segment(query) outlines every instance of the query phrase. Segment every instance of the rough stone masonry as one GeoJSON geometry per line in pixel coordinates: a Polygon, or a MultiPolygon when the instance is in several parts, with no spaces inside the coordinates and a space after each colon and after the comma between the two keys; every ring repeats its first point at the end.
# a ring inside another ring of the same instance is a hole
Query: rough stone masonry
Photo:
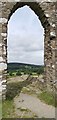
{"type": "MultiPolygon", "coordinates": [[[[57,87],[56,83],[57,85],[57,73],[56,75],[57,71],[57,32],[56,28],[57,22],[57,9],[56,2],[57,0],[40,0],[42,1],[38,0],[0,0],[0,67],[2,64],[2,68],[0,68],[0,81],[1,85],[0,86],[2,85],[2,90],[3,98],[5,98],[6,92],[6,84],[7,78],[6,80],[7,74],[7,25],[9,20],[11,16],[15,11],[16,10],[19,8],[24,6],[25,5],[31,6],[29,7],[34,11],[37,16],[39,16],[39,18],[44,28],[45,32],[44,37],[45,35],[44,44],[44,62],[45,66],[44,73],[44,86],[45,86],[47,90],[55,90],[56,86],[57,87]]],[[[0,92],[1,94],[1,89],[0,92]]]]}

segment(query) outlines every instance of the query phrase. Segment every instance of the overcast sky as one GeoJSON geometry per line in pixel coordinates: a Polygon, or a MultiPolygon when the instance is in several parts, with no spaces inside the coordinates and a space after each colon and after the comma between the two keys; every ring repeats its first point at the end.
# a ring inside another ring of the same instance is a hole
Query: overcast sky
{"type": "Polygon", "coordinates": [[[37,16],[28,6],[24,6],[24,7],[17,9],[13,15],[11,17],[8,23],[8,38],[7,42],[8,50],[7,49],[8,53],[8,62],[13,62],[26,63],[39,65],[43,65],[44,63],[44,30],[42,26],[40,21],[37,16]]]}

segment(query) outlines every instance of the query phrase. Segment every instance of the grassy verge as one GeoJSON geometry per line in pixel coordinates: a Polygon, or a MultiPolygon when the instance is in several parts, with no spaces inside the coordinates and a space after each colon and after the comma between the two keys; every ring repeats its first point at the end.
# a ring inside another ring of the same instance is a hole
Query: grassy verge
{"type": "Polygon", "coordinates": [[[41,101],[49,105],[51,105],[57,107],[57,101],[54,94],[50,92],[46,91],[43,91],[39,92],[38,90],[37,94],[35,90],[34,92],[34,88],[32,91],[30,88],[24,88],[22,89],[23,93],[26,93],[30,95],[34,95],[38,97],[41,101]]]}
{"type": "Polygon", "coordinates": [[[15,117],[15,113],[14,109],[13,100],[6,100],[2,102],[2,118],[14,118],[15,117]]]}
{"type": "Polygon", "coordinates": [[[37,97],[42,101],[49,105],[51,105],[57,107],[57,102],[55,100],[55,96],[51,93],[44,91],[37,96],[37,97]]]}
{"type": "Polygon", "coordinates": [[[15,112],[15,108],[13,104],[13,100],[5,100],[4,102],[3,100],[2,111],[2,118],[28,118],[33,117],[31,118],[38,117],[28,109],[20,107],[19,109],[18,107],[18,116],[15,112]],[[21,113],[20,114],[20,112],[21,112],[21,113]]]}
{"type": "Polygon", "coordinates": [[[57,107],[57,100],[55,100],[55,95],[53,95],[53,93],[45,91],[38,92],[40,91],[37,89],[38,87],[37,83],[32,84],[34,85],[30,84],[33,82],[29,81],[25,80],[25,81],[13,83],[8,83],[7,86],[7,94],[6,92],[7,99],[13,100],[13,99],[15,96],[20,94],[20,92],[26,93],[31,95],[35,95],[42,101],[49,105],[53,105],[53,106],[57,107]],[[36,92],[36,90],[37,90],[37,91],[36,92]]]}
{"type": "Polygon", "coordinates": [[[2,101],[0,99],[0,118],[2,118],[2,101]]]}
{"type": "Polygon", "coordinates": [[[7,86],[6,98],[11,100],[17,95],[19,95],[22,90],[23,87],[27,87],[28,85],[32,83],[32,81],[26,80],[25,81],[17,82],[8,83],[7,86]]]}

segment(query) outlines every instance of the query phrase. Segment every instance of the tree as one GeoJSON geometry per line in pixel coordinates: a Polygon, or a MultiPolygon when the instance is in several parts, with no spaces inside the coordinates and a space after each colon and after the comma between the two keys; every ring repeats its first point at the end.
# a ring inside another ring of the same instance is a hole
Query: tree
{"type": "Polygon", "coordinates": [[[8,73],[10,74],[8,75],[13,76],[13,73],[11,72],[8,73]]]}
{"type": "Polygon", "coordinates": [[[17,71],[16,74],[17,76],[21,76],[22,75],[20,71],[17,71]]]}

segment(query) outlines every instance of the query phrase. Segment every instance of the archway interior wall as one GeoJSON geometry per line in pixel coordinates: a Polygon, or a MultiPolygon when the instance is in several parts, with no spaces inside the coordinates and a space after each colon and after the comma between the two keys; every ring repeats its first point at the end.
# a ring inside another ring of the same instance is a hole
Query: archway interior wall
{"type": "MultiPolygon", "coordinates": [[[[0,24],[1,27],[0,28],[2,28],[1,34],[0,36],[1,40],[0,44],[1,44],[0,50],[2,54],[0,54],[1,58],[2,56],[2,60],[1,63],[2,61],[5,65],[7,62],[7,27],[8,21],[15,10],[19,8],[20,7],[24,6],[25,4],[29,6],[30,6],[31,9],[35,12],[38,17],[39,15],[39,19],[40,19],[43,26],[45,30],[45,34],[44,47],[45,47],[44,50],[44,55],[45,71],[45,78],[46,82],[48,85],[49,87],[54,80],[55,78],[55,36],[56,38],[55,33],[55,13],[54,15],[55,11],[55,5],[52,1],[52,3],[46,2],[40,3],[42,2],[37,3],[37,2],[30,3],[26,2],[28,3],[17,2],[19,3],[13,2],[3,2],[2,4],[1,2],[2,16],[2,21],[1,23],[3,24],[0,24]],[[54,32],[53,33],[53,34],[50,33],[54,32]]],[[[2,74],[3,80],[3,84],[5,83],[6,79],[7,68],[5,68],[2,70],[3,76],[2,74]]]]}

